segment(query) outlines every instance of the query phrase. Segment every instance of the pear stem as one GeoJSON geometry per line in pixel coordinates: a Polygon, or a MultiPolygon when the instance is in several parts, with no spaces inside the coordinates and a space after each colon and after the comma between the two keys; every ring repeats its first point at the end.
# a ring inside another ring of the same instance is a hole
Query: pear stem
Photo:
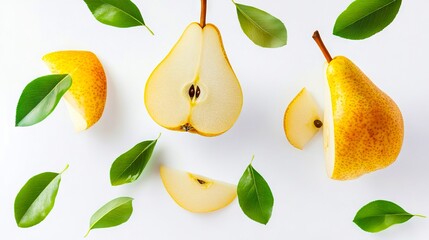
{"type": "Polygon", "coordinates": [[[318,31],[316,30],[313,35],[312,37],[315,41],[321,50],[326,59],[328,63],[332,61],[332,58],[330,54],[322,40],[318,31]]]}
{"type": "Polygon", "coordinates": [[[200,25],[203,29],[204,28],[206,24],[206,20],[207,4],[207,0],[201,0],[201,6],[200,21],[200,25]]]}

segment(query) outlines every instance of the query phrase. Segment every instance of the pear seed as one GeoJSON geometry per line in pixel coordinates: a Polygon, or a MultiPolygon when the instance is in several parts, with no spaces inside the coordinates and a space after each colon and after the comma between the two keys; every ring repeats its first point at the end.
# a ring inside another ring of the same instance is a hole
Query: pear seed
{"type": "Polygon", "coordinates": [[[196,98],[198,98],[200,94],[201,91],[200,90],[199,86],[197,86],[196,93],[196,98]]]}
{"type": "Polygon", "coordinates": [[[195,90],[194,85],[191,85],[191,86],[188,92],[191,99],[193,98],[195,94],[195,90]]]}
{"type": "Polygon", "coordinates": [[[320,120],[316,119],[315,121],[314,119],[314,124],[316,128],[320,128],[324,125],[323,124],[320,120]]]}
{"type": "Polygon", "coordinates": [[[203,184],[207,184],[206,183],[204,180],[198,179],[197,179],[198,182],[203,185],[203,184]]]}

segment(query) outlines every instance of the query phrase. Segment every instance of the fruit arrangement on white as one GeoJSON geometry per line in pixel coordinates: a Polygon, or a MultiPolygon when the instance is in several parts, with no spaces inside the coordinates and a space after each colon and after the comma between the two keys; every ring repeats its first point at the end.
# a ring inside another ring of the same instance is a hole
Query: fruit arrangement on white
{"type": "Polygon", "coordinates": [[[199,9],[198,0],[186,2],[94,0],[62,2],[48,1],[44,2],[8,2],[0,11],[1,24],[0,63],[4,77],[0,78],[0,160],[5,170],[0,180],[0,188],[5,193],[0,199],[0,229],[9,229],[0,233],[0,238],[45,239],[61,236],[65,240],[80,239],[86,232],[90,239],[121,239],[124,235],[156,239],[183,238],[229,239],[274,239],[280,236],[305,239],[332,238],[342,235],[354,240],[368,238],[359,228],[373,234],[410,219],[408,223],[376,236],[381,239],[423,239],[428,234],[425,219],[413,220],[429,213],[426,202],[426,146],[427,120],[426,68],[424,64],[427,34],[414,26],[417,17],[426,18],[424,3],[409,1],[390,29],[366,41],[350,41],[339,38],[362,39],[372,36],[392,22],[401,4],[400,0],[357,0],[339,17],[331,35],[329,28],[344,1],[314,2],[310,9],[307,2],[286,3],[266,2],[264,7],[275,14],[279,19],[261,10],[233,1],[209,1],[209,22],[205,22],[205,13],[195,22],[199,9]],[[324,71],[320,53],[310,37],[315,26],[323,31],[330,49],[349,56],[331,57],[318,34],[313,35],[326,59],[324,71]],[[367,2],[364,6],[378,9],[356,21],[349,14],[359,15],[355,2],[367,2]],[[365,27],[374,23],[378,15],[381,27],[367,31],[365,27]],[[34,74],[47,72],[46,64],[52,74],[35,79],[34,74]],[[116,29],[100,24],[95,21],[121,28],[137,26],[135,29],[116,29]],[[34,127],[26,127],[42,121],[52,112],[52,117],[34,127]],[[247,162],[252,152],[257,156],[256,161],[247,162]],[[78,133],[70,130],[70,116],[78,133]],[[279,49],[266,49],[285,46],[287,38],[289,46],[279,49]],[[280,19],[288,25],[287,33],[280,19]],[[122,225],[118,228],[94,230],[122,225]],[[238,18],[232,19],[235,10],[238,18]]]}

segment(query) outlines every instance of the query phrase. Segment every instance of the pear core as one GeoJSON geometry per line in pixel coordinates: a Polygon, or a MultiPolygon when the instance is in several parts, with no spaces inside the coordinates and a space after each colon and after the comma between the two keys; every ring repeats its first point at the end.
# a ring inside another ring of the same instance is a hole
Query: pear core
{"type": "Polygon", "coordinates": [[[343,180],[353,179],[360,176],[386,167],[395,161],[400,152],[404,134],[404,125],[401,111],[393,100],[376,86],[355,64],[345,57],[337,56],[327,66],[327,87],[325,104],[324,131],[325,156],[328,174],[332,179],[343,180]]]}
{"type": "Polygon", "coordinates": [[[223,133],[232,127],[241,112],[243,98],[241,88],[237,78],[230,65],[224,50],[220,33],[214,25],[208,24],[203,28],[197,23],[191,23],[184,32],[170,52],[151,74],[146,84],[144,98],[146,107],[153,120],[163,127],[173,130],[193,132],[206,136],[215,136],[223,133]]]}

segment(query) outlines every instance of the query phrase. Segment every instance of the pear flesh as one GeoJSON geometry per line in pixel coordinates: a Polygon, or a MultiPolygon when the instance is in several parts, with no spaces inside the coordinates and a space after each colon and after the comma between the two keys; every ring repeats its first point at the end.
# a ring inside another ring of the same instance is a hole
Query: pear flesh
{"type": "Polygon", "coordinates": [[[241,112],[243,98],[241,88],[237,78],[230,65],[224,50],[220,33],[214,25],[208,24],[202,28],[198,23],[191,23],[186,29],[172,50],[156,68],[150,76],[145,86],[145,104],[148,111],[153,120],[163,127],[174,130],[194,132],[206,136],[215,136],[223,133],[232,127],[241,112]]]}
{"type": "Polygon", "coordinates": [[[354,179],[362,175],[388,166],[395,161],[400,152],[403,140],[404,130],[403,118],[400,110],[394,101],[377,87],[358,67],[345,57],[337,56],[329,64],[327,70],[327,85],[324,122],[324,134],[325,156],[328,174],[332,179],[343,180],[354,179]]]}

